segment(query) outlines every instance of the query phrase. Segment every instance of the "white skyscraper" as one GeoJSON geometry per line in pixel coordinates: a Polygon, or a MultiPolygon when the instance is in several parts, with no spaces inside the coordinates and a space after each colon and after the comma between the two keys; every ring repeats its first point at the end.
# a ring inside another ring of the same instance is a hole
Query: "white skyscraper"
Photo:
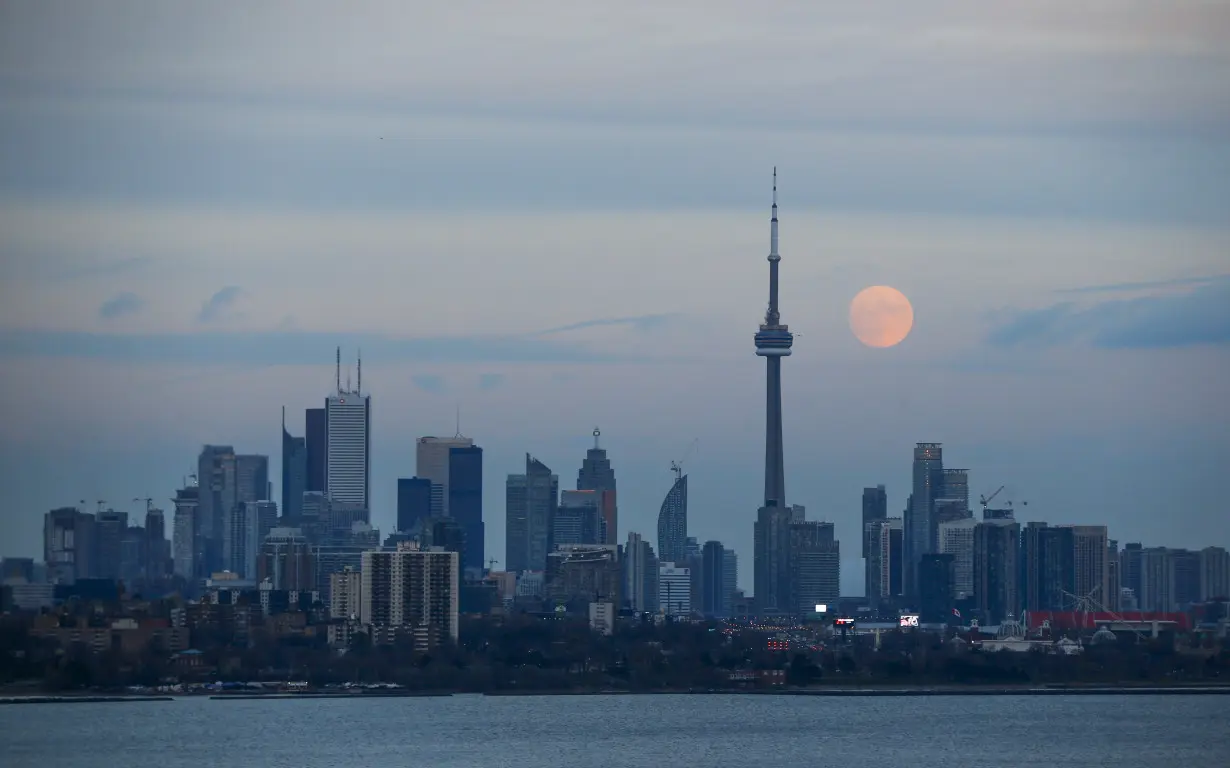
{"type": "Polygon", "coordinates": [[[358,383],[353,390],[341,387],[339,354],[337,392],[326,399],[325,493],[329,500],[360,505],[363,509],[369,509],[370,449],[370,397],[361,393],[361,362],[358,383]]]}
{"type": "Polygon", "coordinates": [[[692,610],[691,601],[691,570],[687,567],[680,567],[669,563],[659,565],[658,591],[660,611],[668,616],[685,617],[690,615],[692,610]]]}
{"type": "Polygon", "coordinates": [[[418,438],[416,449],[416,476],[431,481],[431,515],[436,516],[446,516],[450,515],[449,502],[449,486],[450,452],[451,448],[468,448],[474,445],[473,439],[458,435],[450,438],[427,436],[418,438]]]}

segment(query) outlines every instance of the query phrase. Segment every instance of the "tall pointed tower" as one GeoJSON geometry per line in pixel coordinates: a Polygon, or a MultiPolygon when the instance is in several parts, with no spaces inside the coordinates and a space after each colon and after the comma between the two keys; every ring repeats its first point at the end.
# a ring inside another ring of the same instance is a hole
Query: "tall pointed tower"
{"type": "Polygon", "coordinates": [[[782,424],[781,383],[781,358],[790,355],[793,339],[788,327],[780,322],[779,303],[779,265],[776,172],[774,167],[773,178],[773,198],[771,220],[771,248],[767,259],[769,263],[769,302],[764,321],[755,336],[756,355],[766,358],[767,376],[766,400],[765,507],[786,507],[785,494],[782,424]]]}
{"type": "Polygon", "coordinates": [[[789,577],[787,559],[792,512],[785,500],[781,389],[781,359],[791,354],[793,338],[787,326],[781,323],[779,308],[779,266],[776,168],[774,168],[769,263],[769,301],[764,321],[755,336],[756,354],[766,359],[766,433],[764,501],[758,512],[754,528],[754,595],[759,616],[792,611],[788,585],[789,577]]]}

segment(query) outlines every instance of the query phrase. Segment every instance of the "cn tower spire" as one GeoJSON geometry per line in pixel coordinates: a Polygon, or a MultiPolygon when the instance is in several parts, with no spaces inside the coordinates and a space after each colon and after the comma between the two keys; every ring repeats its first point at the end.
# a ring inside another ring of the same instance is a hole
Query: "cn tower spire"
{"type": "Polygon", "coordinates": [[[777,194],[777,179],[776,166],[773,170],[772,204],[771,215],[771,239],[769,259],[770,265],[769,303],[765,323],[770,326],[778,325],[780,319],[778,303],[778,264],[780,257],[778,250],[778,217],[777,194]]]}

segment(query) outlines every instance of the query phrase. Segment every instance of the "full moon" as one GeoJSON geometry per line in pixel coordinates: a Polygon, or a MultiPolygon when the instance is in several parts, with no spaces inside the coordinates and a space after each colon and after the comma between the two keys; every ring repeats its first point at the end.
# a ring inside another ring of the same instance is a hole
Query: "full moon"
{"type": "Polygon", "coordinates": [[[896,289],[886,286],[871,286],[860,291],[851,302],[849,316],[850,326],[855,337],[866,346],[877,348],[887,348],[897,345],[907,337],[913,325],[913,309],[907,297],[896,289]]]}

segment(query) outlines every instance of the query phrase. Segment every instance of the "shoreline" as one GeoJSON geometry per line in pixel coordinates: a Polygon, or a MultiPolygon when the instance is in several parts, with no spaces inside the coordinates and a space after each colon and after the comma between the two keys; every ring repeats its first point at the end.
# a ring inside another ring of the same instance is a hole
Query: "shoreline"
{"type": "Polygon", "coordinates": [[[206,698],[217,701],[317,699],[442,698],[456,696],[513,697],[564,696],[714,695],[757,696],[866,697],[979,696],[1084,696],[1149,695],[1230,695],[1230,684],[1193,684],[1163,686],[1141,685],[945,686],[893,687],[829,687],[773,689],[533,690],[502,690],[482,692],[446,691],[423,691],[321,692],[219,693],[207,691],[169,695],[123,695],[75,694],[8,696],[0,695],[0,705],[167,702],[189,698],[206,698]]]}

